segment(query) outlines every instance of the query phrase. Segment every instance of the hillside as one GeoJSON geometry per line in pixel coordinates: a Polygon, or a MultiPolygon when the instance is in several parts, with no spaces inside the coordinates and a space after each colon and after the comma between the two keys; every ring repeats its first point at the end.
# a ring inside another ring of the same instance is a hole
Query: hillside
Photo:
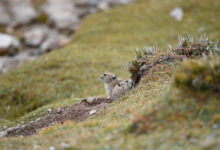
{"type": "MultiPolygon", "coordinates": [[[[0,117],[1,129],[4,125],[11,126],[16,125],[15,120],[25,123],[38,118],[47,113],[48,108],[55,108],[76,103],[81,98],[91,96],[104,95],[105,92],[102,83],[98,81],[98,76],[104,72],[113,72],[124,79],[130,76],[126,65],[135,58],[134,48],[141,48],[152,45],[157,42],[161,51],[168,51],[168,45],[170,44],[174,46],[178,43],[176,35],[188,33],[198,38],[201,27],[209,38],[217,41],[220,37],[219,31],[220,3],[218,0],[202,0],[176,1],[172,0],[164,1],[163,0],[151,1],[140,0],[130,5],[116,7],[108,11],[96,14],[87,18],[74,36],[72,43],[61,49],[48,54],[33,62],[23,66],[18,69],[0,77],[0,98],[1,102],[0,111],[0,117]],[[177,6],[183,8],[184,13],[184,17],[181,22],[177,22],[169,16],[170,11],[177,6]]],[[[211,104],[201,111],[192,113],[194,117],[185,114],[185,110],[189,105],[181,102],[192,96],[179,92],[173,84],[173,75],[180,62],[173,62],[164,66],[158,66],[150,71],[141,81],[138,87],[121,99],[111,104],[109,108],[81,123],[67,122],[50,127],[31,137],[13,138],[6,138],[0,139],[0,146],[4,149],[31,149],[35,148],[40,149],[47,149],[52,146],[59,149],[63,143],[69,144],[69,149],[142,149],[146,148],[153,149],[171,149],[175,148],[192,149],[217,149],[220,137],[220,132],[218,128],[214,129],[210,128],[210,123],[215,125],[219,111],[211,104]],[[149,128],[149,132],[146,132],[145,116],[154,116],[153,111],[157,105],[160,113],[155,114],[155,120],[151,120],[149,128]],[[168,118],[168,116],[180,109],[185,119],[168,118]],[[134,130],[133,125],[137,122],[143,122],[144,122],[140,130],[134,130]],[[210,108],[213,108],[208,117],[202,117],[210,108]],[[174,123],[169,125],[166,121],[174,123]],[[210,117],[214,122],[210,122],[210,117]]],[[[217,99],[214,95],[210,100],[216,101],[217,99]]]]}

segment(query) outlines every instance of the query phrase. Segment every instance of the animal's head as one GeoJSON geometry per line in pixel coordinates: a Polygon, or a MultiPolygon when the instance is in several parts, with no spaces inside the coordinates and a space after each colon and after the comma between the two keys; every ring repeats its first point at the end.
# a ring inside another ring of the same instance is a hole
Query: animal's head
{"type": "Polygon", "coordinates": [[[112,73],[104,73],[104,74],[100,76],[100,79],[104,82],[109,83],[117,79],[117,75],[116,75],[112,73]]]}
{"type": "Polygon", "coordinates": [[[119,83],[118,84],[117,86],[125,89],[129,89],[128,90],[133,88],[134,84],[134,82],[133,81],[129,79],[130,80],[125,80],[119,83]]]}
{"type": "Polygon", "coordinates": [[[126,88],[128,89],[132,89],[134,85],[134,82],[133,81],[129,79],[130,80],[125,80],[124,82],[126,83],[124,83],[126,88]]]}

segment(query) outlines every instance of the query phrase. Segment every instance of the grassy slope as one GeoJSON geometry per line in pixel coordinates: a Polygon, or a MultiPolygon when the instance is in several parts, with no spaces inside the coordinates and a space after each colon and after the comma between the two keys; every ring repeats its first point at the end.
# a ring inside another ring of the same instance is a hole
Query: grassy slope
{"type": "Polygon", "coordinates": [[[68,98],[73,94],[74,97],[83,97],[103,94],[104,90],[102,84],[97,79],[99,75],[105,71],[114,72],[120,76],[124,77],[128,77],[126,70],[126,63],[131,60],[134,48],[139,47],[143,47],[147,45],[151,45],[156,42],[162,47],[166,49],[167,45],[175,42],[177,34],[190,33],[196,35],[201,26],[211,39],[219,38],[218,30],[219,14],[218,7],[220,2],[202,0],[204,1],[173,2],[170,0],[168,1],[138,2],[128,6],[123,6],[98,14],[91,16],[85,21],[78,32],[74,36],[73,43],[58,52],[53,52],[44,56],[38,60],[23,67],[11,73],[1,77],[0,85],[0,99],[3,107],[0,106],[0,112],[1,118],[13,119],[46,104],[63,99],[68,98]],[[185,15],[182,22],[177,22],[169,17],[169,13],[175,6],[180,6],[184,8],[185,15]],[[9,113],[7,109],[9,105],[11,109],[9,113]]]}
{"type": "MultiPolygon", "coordinates": [[[[0,109],[3,122],[5,117],[11,117],[15,114],[22,115],[26,112],[35,109],[39,106],[54,102],[70,104],[75,101],[68,99],[73,93],[73,97],[84,97],[94,95],[100,95],[104,93],[103,85],[96,78],[105,71],[109,71],[114,72],[123,77],[128,77],[125,64],[134,56],[133,48],[146,46],[158,42],[162,49],[166,50],[167,45],[175,43],[177,34],[189,33],[194,35],[198,34],[198,29],[202,26],[211,39],[219,39],[218,27],[220,14],[218,10],[220,5],[218,0],[210,1],[206,0],[195,1],[191,0],[187,2],[170,0],[166,1],[162,1],[142,2],[142,1],[126,6],[120,6],[109,11],[90,16],[83,24],[80,29],[74,36],[73,44],[44,56],[38,60],[23,67],[7,75],[1,77],[0,85],[0,98],[3,105],[7,105],[16,106],[17,110],[9,113],[5,113],[0,109]],[[185,15],[182,22],[176,22],[167,15],[176,6],[180,6],[184,9],[185,15]]],[[[150,110],[151,102],[155,103],[165,92],[169,83],[171,77],[164,77],[161,75],[160,79],[141,83],[141,86],[136,89],[121,101],[116,102],[108,109],[84,122],[79,124],[67,123],[61,126],[57,125],[44,131],[39,135],[34,136],[30,138],[19,138],[1,139],[0,143],[2,147],[14,149],[11,145],[18,146],[22,149],[36,146],[40,148],[47,148],[52,145],[59,147],[62,142],[68,143],[74,147],[100,149],[104,149],[106,144],[113,148],[141,148],[145,147],[166,149],[166,146],[170,147],[177,146],[185,146],[189,148],[194,145],[198,147],[199,143],[192,145],[183,142],[180,143],[175,140],[181,134],[171,134],[172,130],[166,130],[143,136],[138,136],[131,134],[126,135],[119,132],[125,128],[133,115],[139,113],[147,106],[150,110]],[[169,142],[168,144],[163,147],[163,142],[169,142]]],[[[61,104],[47,106],[37,111],[37,114],[49,107],[56,107],[61,105],[61,104]]],[[[34,117],[33,113],[23,118],[28,120],[34,117]]],[[[198,141],[202,142],[204,133],[198,141]]]]}

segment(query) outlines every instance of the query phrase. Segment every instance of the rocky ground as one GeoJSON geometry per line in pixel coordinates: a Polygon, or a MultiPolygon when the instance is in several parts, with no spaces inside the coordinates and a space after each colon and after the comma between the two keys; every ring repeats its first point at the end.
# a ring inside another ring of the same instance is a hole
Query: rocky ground
{"type": "Polygon", "coordinates": [[[89,15],[94,13],[108,9],[110,7],[122,4],[127,4],[133,0],[61,0],[44,0],[40,1],[34,0],[0,0],[0,74],[8,72],[13,69],[24,64],[25,62],[34,60],[35,59],[43,54],[66,45],[70,41],[72,36],[77,29],[84,18],[89,15]]]}
{"type": "Polygon", "coordinates": [[[97,113],[102,110],[106,108],[111,104],[105,101],[101,101],[100,103],[93,104],[89,104],[85,102],[81,101],[83,102],[75,104],[72,106],[68,106],[61,108],[60,108],[53,110],[49,109],[48,111],[50,112],[49,114],[41,118],[36,119],[35,121],[31,121],[31,122],[25,125],[21,126],[13,127],[0,132],[0,137],[5,136],[5,137],[18,136],[30,136],[37,133],[39,131],[46,127],[53,125],[57,123],[61,123],[61,124],[68,120],[74,121],[77,122],[83,121],[89,117],[90,116],[97,113]]]}

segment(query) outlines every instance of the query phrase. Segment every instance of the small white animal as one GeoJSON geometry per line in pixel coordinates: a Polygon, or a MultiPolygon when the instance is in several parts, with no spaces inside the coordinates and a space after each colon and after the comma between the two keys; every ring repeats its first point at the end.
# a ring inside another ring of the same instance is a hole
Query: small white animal
{"type": "Polygon", "coordinates": [[[91,97],[83,100],[82,102],[85,102],[89,104],[97,104],[101,103],[105,101],[106,102],[111,102],[120,98],[123,96],[132,89],[134,85],[133,81],[129,79],[129,80],[122,81],[118,83],[115,87],[112,92],[112,96],[111,98],[99,97],[91,97]]]}
{"type": "Polygon", "coordinates": [[[132,80],[128,79],[129,80],[125,80],[121,82],[116,85],[112,92],[112,97],[109,99],[112,101],[116,100],[122,97],[123,96],[133,88],[134,84],[132,80]]]}
{"type": "Polygon", "coordinates": [[[124,81],[121,79],[116,77],[118,76],[112,73],[104,73],[104,74],[100,76],[100,78],[104,83],[105,88],[108,95],[108,98],[111,99],[112,97],[112,92],[115,87],[119,82],[124,81]]]}

